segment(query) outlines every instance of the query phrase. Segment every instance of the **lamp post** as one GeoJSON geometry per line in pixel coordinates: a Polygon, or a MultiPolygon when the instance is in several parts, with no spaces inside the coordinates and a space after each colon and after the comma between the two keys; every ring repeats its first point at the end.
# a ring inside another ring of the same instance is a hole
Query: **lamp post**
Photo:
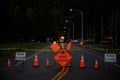
{"type": "Polygon", "coordinates": [[[79,10],[74,9],[70,9],[70,11],[74,11],[72,10],[79,12],[81,15],[81,40],[83,41],[84,40],[83,37],[83,12],[79,10]]]}
{"type": "MultiPolygon", "coordinates": [[[[74,23],[71,21],[73,29],[73,41],[74,39],[74,23]]],[[[69,22],[67,19],[65,22],[69,22]]]]}
{"type": "Polygon", "coordinates": [[[67,28],[68,30],[68,38],[70,41],[70,28],[69,27],[64,27],[65,30],[67,28]]]}

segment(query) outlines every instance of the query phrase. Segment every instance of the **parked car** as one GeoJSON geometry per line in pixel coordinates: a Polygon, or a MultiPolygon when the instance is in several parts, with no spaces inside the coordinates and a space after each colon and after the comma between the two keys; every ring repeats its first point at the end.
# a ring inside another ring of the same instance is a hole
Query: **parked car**
{"type": "Polygon", "coordinates": [[[74,40],[75,43],[80,42],[78,40],[74,40]]]}
{"type": "Polygon", "coordinates": [[[94,40],[95,39],[89,38],[84,41],[86,42],[94,42],[94,40]]]}

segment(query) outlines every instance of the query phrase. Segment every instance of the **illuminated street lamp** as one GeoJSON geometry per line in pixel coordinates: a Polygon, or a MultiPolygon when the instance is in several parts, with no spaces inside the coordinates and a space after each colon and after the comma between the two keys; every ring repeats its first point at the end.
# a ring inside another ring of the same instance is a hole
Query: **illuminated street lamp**
{"type": "Polygon", "coordinates": [[[64,36],[61,36],[59,39],[60,44],[61,43],[64,43],[64,36]]]}
{"type": "Polygon", "coordinates": [[[61,39],[64,40],[64,36],[61,36],[61,39]]]}
{"type": "Polygon", "coordinates": [[[81,15],[81,39],[83,42],[83,12],[79,10],[73,9],[68,9],[71,11],[76,11],[80,13],[81,15]]]}

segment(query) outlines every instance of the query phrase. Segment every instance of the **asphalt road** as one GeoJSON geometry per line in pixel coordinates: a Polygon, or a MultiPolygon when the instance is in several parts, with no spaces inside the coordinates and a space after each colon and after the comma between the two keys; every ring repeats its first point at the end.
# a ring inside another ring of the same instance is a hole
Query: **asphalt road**
{"type": "Polygon", "coordinates": [[[71,67],[67,67],[63,68],[54,60],[54,57],[57,53],[52,52],[50,49],[50,45],[46,46],[39,50],[43,50],[40,52],[39,51],[38,58],[39,64],[40,66],[36,68],[34,66],[33,68],[34,56],[35,52],[27,52],[28,57],[27,57],[26,61],[23,62],[25,63],[20,62],[14,63],[16,62],[11,62],[12,66],[13,67],[8,69],[6,66],[5,66],[0,69],[0,80],[61,80],[59,79],[64,80],[120,80],[120,76],[119,78],[120,72],[120,66],[115,64],[116,63],[105,63],[104,60],[104,54],[100,52],[91,50],[86,48],[85,49],[83,45],[82,47],[77,44],[73,44],[70,53],[72,57],[70,64],[71,67]],[[81,54],[84,54],[84,58],[85,66],[87,68],[81,68],[79,67],[81,56],[81,54]],[[93,66],[95,62],[96,59],[98,59],[99,69],[97,70],[95,70],[93,66]],[[51,66],[48,68],[45,67],[46,63],[46,58],[49,58],[49,61],[51,66]],[[55,77],[58,73],[60,73],[62,74],[58,76],[62,78],[53,79],[55,78],[55,77]],[[64,76],[61,76],[62,75],[64,76]]]}

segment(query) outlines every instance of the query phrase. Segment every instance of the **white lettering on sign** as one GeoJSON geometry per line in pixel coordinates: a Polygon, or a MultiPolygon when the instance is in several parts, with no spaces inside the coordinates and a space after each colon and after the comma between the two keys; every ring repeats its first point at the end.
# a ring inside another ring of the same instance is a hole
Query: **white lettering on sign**
{"type": "Polygon", "coordinates": [[[26,56],[26,52],[16,52],[15,60],[25,60],[26,56]]]}
{"type": "Polygon", "coordinates": [[[104,61],[107,62],[116,62],[116,54],[114,53],[105,53],[104,57],[104,61]]]}
{"type": "Polygon", "coordinates": [[[60,39],[59,38],[59,42],[64,42],[64,40],[60,39]]]}

